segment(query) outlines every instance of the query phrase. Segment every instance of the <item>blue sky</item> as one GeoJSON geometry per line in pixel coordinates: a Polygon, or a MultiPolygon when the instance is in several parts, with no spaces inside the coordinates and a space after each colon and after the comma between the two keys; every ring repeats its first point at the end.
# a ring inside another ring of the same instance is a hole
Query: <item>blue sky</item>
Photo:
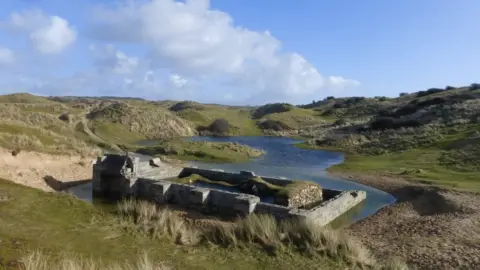
{"type": "Polygon", "coordinates": [[[300,0],[296,1],[252,0],[194,0],[177,3],[173,0],[133,0],[125,1],[103,0],[2,0],[0,11],[0,93],[25,92],[47,95],[102,95],[137,96],[152,99],[184,99],[233,104],[258,104],[268,102],[280,102],[304,103],[330,96],[397,96],[399,92],[411,92],[433,87],[465,85],[480,81],[480,24],[478,20],[479,0],[402,0],[326,1],[300,0]]]}

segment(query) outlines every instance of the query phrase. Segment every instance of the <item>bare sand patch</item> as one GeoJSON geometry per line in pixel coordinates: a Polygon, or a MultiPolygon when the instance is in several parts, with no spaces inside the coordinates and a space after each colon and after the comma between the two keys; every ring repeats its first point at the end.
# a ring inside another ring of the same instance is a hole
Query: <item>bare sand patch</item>
{"type": "Polygon", "coordinates": [[[334,175],[380,189],[390,193],[397,198],[397,202],[382,209],[377,213],[346,228],[347,233],[361,240],[379,258],[386,258],[394,256],[400,257],[410,265],[420,269],[477,269],[480,264],[480,194],[469,192],[452,191],[409,182],[399,178],[379,175],[334,173],[334,175]]]}
{"type": "Polygon", "coordinates": [[[77,155],[55,155],[36,152],[21,151],[14,156],[11,150],[0,148],[0,178],[12,181],[16,183],[46,191],[53,191],[56,189],[55,182],[62,183],[72,183],[77,181],[84,182],[92,179],[92,163],[93,157],[84,157],[77,155]]]}

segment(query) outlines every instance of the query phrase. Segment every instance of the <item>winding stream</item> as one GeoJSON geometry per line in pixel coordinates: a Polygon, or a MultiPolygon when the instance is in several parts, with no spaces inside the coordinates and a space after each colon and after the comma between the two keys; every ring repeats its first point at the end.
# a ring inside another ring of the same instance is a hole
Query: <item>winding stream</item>
{"type": "Polygon", "coordinates": [[[232,172],[238,172],[242,170],[254,171],[257,175],[268,176],[278,176],[292,179],[307,180],[315,181],[325,188],[329,189],[348,190],[363,190],[367,192],[367,199],[360,205],[351,211],[347,217],[350,223],[369,216],[375,213],[381,208],[395,202],[395,198],[391,195],[385,192],[360,184],[328,176],[326,169],[331,166],[344,162],[344,156],[342,153],[325,151],[302,149],[294,146],[295,143],[302,142],[294,139],[274,137],[192,137],[191,140],[198,141],[225,142],[235,142],[262,149],[267,153],[264,156],[244,163],[231,163],[215,164],[199,162],[191,162],[191,164],[200,168],[210,169],[214,168],[232,172]]]}
{"type": "MultiPolygon", "coordinates": [[[[244,163],[216,163],[190,162],[191,166],[208,169],[220,169],[231,172],[238,172],[242,170],[253,171],[258,175],[267,176],[285,177],[290,179],[309,180],[317,182],[325,188],[329,189],[350,190],[363,190],[367,192],[367,199],[361,204],[350,211],[341,222],[352,223],[358,220],[369,216],[375,213],[381,208],[395,202],[395,198],[389,194],[384,192],[364,185],[328,176],[326,169],[330,166],[344,162],[344,158],[343,154],[338,152],[333,152],[301,149],[292,145],[301,141],[289,138],[269,137],[193,137],[188,140],[199,141],[224,142],[235,142],[262,149],[267,153],[263,156],[244,163]]],[[[69,189],[73,194],[84,200],[91,201],[91,183],[69,189]]],[[[156,141],[143,141],[142,145],[156,144],[156,141]]]]}

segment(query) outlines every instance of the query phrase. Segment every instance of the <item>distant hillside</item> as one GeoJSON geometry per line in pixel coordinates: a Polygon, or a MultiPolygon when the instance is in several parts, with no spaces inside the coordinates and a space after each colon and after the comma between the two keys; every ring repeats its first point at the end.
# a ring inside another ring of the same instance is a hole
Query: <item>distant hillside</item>
{"type": "Polygon", "coordinates": [[[346,163],[333,168],[332,170],[376,172],[401,175],[410,179],[423,181],[451,187],[480,189],[479,175],[480,169],[480,146],[477,141],[480,136],[480,88],[475,84],[464,87],[448,87],[444,89],[435,88],[408,94],[402,94],[396,98],[387,98],[383,97],[371,98],[356,97],[339,99],[330,97],[322,101],[302,106],[318,112],[322,116],[337,119],[333,123],[302,130],[301,135],[310,138],[308,145],[315,148],[334,149],[350,153],[346,163]]]}

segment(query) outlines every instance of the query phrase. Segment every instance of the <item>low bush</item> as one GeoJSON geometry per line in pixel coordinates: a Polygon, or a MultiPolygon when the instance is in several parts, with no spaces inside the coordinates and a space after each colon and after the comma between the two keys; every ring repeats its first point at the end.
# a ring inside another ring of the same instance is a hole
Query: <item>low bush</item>
{"type": "Polygon", "coordinates": [[[192,109],[199,110],[203,108],[200,103],[189,101],[182,101],[184,102],[179,102],[173,105],[169,108],[170,111],[177,112],[188,109],[192,109]]]}
{"type": "Polygon", "coordinates": [[[378,117],[370,124],[370,128],[373,130],[397,129],[400,128],[416,127],[421,126],[421,123],[417,120],[412,119],[404,120],[398,120],[392,117],[378,117]]]}
{"type": "Polygon", "coordinates": [[[253,113],[253,118],[257,119],[261,118],[266,115],[275,113],[279,113],[291,111],[295,106],[287,103],[274,103],[272,104],[267,104],[256,109],[253,113]]]}
{"type": "Polygon", "coordinates": [[[258,123],[258,125],[261,129],[266,130],[273,130],[278,131],[291,130],[291,128],[286,124],[280,121],[272,120],[266,120],[258,123]]]}
{"type": "Polygon", "coordinates": [[[480,83],[472,83],[469,88],[470,91],[479,90],[480,90],[480,83]]]}
{"type": "Polygon", "coordinates": [[[214,133],[212,134],[216,135],[226,135],[230,132],[231,127],[228,121],[224,119],[215,119],[209,126],[205,127],[201,126],[196,129],[200,132],[214,133]]]}
{"type": "Polygon", "coordinates": [[[443,92],[444,90],[445,89],[435,88],[431,88],[425,91],[421,91],[417,92],[417,97],[421,97],[434,94],[437,93],[443,92]]]}

